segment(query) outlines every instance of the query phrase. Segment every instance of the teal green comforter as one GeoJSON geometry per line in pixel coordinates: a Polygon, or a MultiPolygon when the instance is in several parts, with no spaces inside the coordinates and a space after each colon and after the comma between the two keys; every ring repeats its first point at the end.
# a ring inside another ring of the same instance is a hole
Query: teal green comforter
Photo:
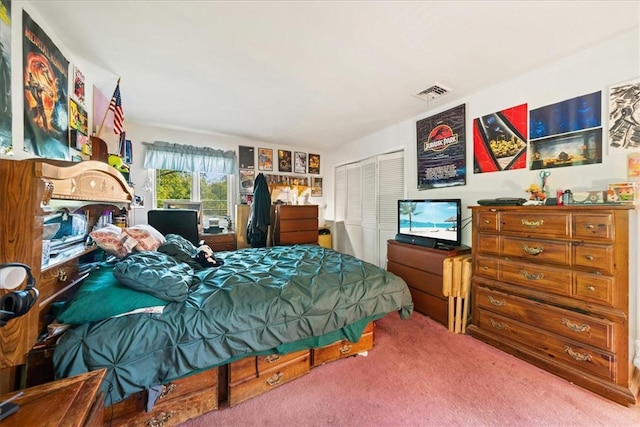
{"type": "Polygon", "coordinates": [[[246,356],[278,352],[283,353],[303,348],[318,347],[343,338],[358,340],[367,322],[395,311],[403,318],[409,317],[414,307],[406,283],[398,277],[382,269],[351,256],[315,245],[301,245],[239,250],[215,254],[225,262],[222,267],[195,271],[186,302],[169,302],[161,315],[145,314],[129,315],[75,326],[62,336],[53,356],[56,378],[66,377],[101,368],[108,368],[107,376],[103,386],[108,405],[120,401],[135,392],[205,369],[215,367],[246,356]]]}

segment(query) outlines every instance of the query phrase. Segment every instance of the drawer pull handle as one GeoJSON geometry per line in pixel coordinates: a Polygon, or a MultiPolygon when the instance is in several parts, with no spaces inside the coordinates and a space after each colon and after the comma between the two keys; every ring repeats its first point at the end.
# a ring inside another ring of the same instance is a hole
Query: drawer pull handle
{"type": "Polygon", "coordinates": [[[586,285],[586,290],[591,291],[595,291],[595,287],[591,285],[587,286],[586,285]]]}
{"type": "Polygon", "coordinates": [[[65,281],[69,278],[68,277],[66,270],[63,268],[59,268],[61,269],[58,269],[56,277],[57,277],[58,281],[65,281]]]}
{"type": "Polygon", "coordinates": [[[177,385],[174,383],[170,383],[168,384],[163,386],[163,389],[161,393],[158,397],[158,399],[162,399],[168,396],[176,389],[177,385]]]}
{"type": "Polygon", "coordinates": [[[576,332],[583,333],[581,332],[586,332],[590,330],[590,326],[586,324],[580,325],[573,323],[569,320],[565,318],[562,318],[561,323],[569,329],[576,332]]]}
{"type": "Polygon", "coordinates": [[[521,270],[521,272],[522,276],[529,280],[539,280],[543,278],[545,276],[541,273],[529,273],[525,270],[521,270]]]}
{"type": "Polygon", "coordinates": [[[568,346],[564,346],[564,351],[577,361],[592,361],[592,356],[589,354],[582,353],[576,352],[568,346]]]}
{"type": "Polygon", "coordinates": [[[339,349],[339,351],[341,355],[345,355],[351,352],[353,347],[349,344],[343,344],[339,349]]]}
{"type": "Polygon", "coordinates": [[[488,300],[492,305],[500,307],[505,305],[507,303],[503,300],[498,300],[494,298],[491,296],[487,296],[488,300]]]}
{"type": "Polygon", "coordinates": [[[173,417],[174,413],[173,411],[165,412],[164,411],[159,413],[155,416],[147,420],[145,424],[146,426],[151,427],[161,427],[163,426],[173,417]]]}
{"type": "Polygon", "coordinates": [[[527,253],[534,256],[538,255],[543,252],[544,248],[542,247],[530,247],[525,244],[523,244],[522,247],[523,250],[527,253]]]}
{"type": "Polygon", "coordinates": [[[505,323],[501,322],[497,322],[492,319],[490,319],[491,326],[497,329],[502,330],[507,329],[507,325],[505,323]]]}
{"type": "Polygon", "coordinates": [[[522,225],[526,226],[527,227],[539,227],[543,225],[544,224],[544,220],[540,219],[541,220],[532,220],[522,219],[521,221],[522,225]]]}
{"type": "Polygon", "coordinates": [[[279,384],[284,374],[280,372],[277,372],[267,379],[266,379],[265,383],[270,386],[274,386],[279,384]]]}
{"type": "Polygon", "coordinates": [[[589,229],[593,229],[596,227],[592,224],[588,224],[584,226],[586,227],[585,228],[589,229]]]}
{"type": "Polygon", "coordinates": [[[281,357],[281,356],[276,354],[272,354],[265,357],[265,361],[268,363],[272,363],[270,364],[277,362],[281,357]]]}
{"type": "Polygon", "coordinates": [[[590,261],[594,260],[594,256],[590,255],[586,255],[585,258],[590,261]]]}
{"type": "Polygon", "coordinates": [[[486,224],[490,224],[490,221],[488,220],[484,220],[485,225],[486,224]]]}

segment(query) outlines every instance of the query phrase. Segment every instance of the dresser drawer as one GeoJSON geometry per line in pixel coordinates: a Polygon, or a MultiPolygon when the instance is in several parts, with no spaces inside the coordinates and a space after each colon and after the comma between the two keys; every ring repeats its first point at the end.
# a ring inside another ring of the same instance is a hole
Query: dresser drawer
{"type": "Polygon", "coordinates": [[[305,374],[310,371],[310,354],[309,350],[304,350],[300,356],[284,363],[279,363],[270,370],[264,371],[257,377],[229,385],[229,391],[228,396],[229,406],[234,406],[249,399],[288,382],[305,374]]]}
{"type": "Polygon", "coordinates": [[[578,267],[582,267],[603,273],[612,274],[614,273],[614,261],[613,246],[603,245],[580,244],[573,247],[573,251],[574,265],[578,267]]]}
{"type": "Polygon", "coordinates": [[[309,243],[318,244],[318,230],[316,229],[311,231],[302,231],[284,232],[279,234],[280,238],[278,244],[281,245],[307,244],[309,243]]]}
{"type": "Polygon", "coordinates": [[[311,219],[293,219],[280,222],[280,232],[291,232],[312,230],[317,237],[318,231],[318,221],[316,217],[311,219]]]}
{"type": "Polygon", "coordinates": [[[499,274],[500,280],[524,286],[529,288],[566,296],[571,296],[572,271],[565,269],[529,263],[523,263],[501,260],[500,263],[499,274]]]}
{"type": "Polygon", "coordinates": [[[570,242],[526,239],[513,237],[500,237],[501,242],[500,255],[507,257],[515,257],[528,260],[539,263],[549,263],[559,265],[570,265],[571,250],[571,246],[570,242]]]}
{"type": "Polygon", "coordinates": [[[499,260],[492,258],[485,257],[481,256],[477,256],[475,260],[472,265],[477,275],[493,279],[498,279],[499,275],[499,260]]]}
{"type": "Polygon", "coordinates": [[[614,335],[615,323],[608,320],[593,317],[551,306],[546,305],[482,287],[478,287],[477,294],[477,305],[485,310],[500,314],[515,320],[536,326],[540,328],[581,342],[600,349],[613,350],[615,333],[614,335]]]}
{"type": "Polygon", "coordinates": [[[477,214],[477,228],[478,232],[495,232],[499,230],[499,220],[500,216],[498,211],[484,211],[477,214]]]}
{"type": "Polygon", "coordinates": [[[39,279],[36,285],[40,293],[39,299],[40,303],[73,282],[78,277],[78,259],[74,258],[59,265],[54,266],[42,271],[39,279]]]}
{"type": "Polygon", "coordinates": [[[615,366],[616,362],[615,356],[605,351],[599,351],[588,346],[583,345],[572,340],[563,338],[505,317],[480,309],[478,323],[481,328],[520,343],[523,347],[527,347],[555,362],[561,363],[609,380],[616,380],[615,366]]]}
{"type": "Polygon", "coordinates": [[[280,220],[286,220],[308,218],[318,218],[318,205],[311,205],[307,206],[301,205],[280,205],[276,207],[276,211],[278,216],[280,220]]]}
{"type": "MultiPolygon", "coordinates": [[[[392,261],[388,261],[387,270],[403,278],[409,287],[422,291],[439,298],[444,298],[443,291],[442,275],[438,275],[424,270],[397,263],[392,261]]],[[[441,260],[439,264],[443,264],[441,260]]]]}
{"type": "Polygon", "coordinates": [[[303,350],[282,355],[275,354],[260,356],[250,356],[233,362],[229,364],[229,384],[235,384],[250,379],[257,378],[265,373],[284,365],[291,361],[304,356],[309,356],[311,350],[303,350]]]}
{"type": "Polygon", "coordinates": [[[614,222],[612,213],[600,213],[598,214],[574,214],[573,219],[573,236],[574,238],[609,242],[613,240],[613,228],[614,222]]]}
{"type": "Polygon", "coordinates": [[[500,237],[496,235],[482,234],[477,235],[477,250],[479,254],[500,255],[500,237]]]}
{"type": "Polygon", "coordinates": [[[573,296],[579,299],[594,302],[605,304],[610,306],[614,306],[615,297],[614,293],[615,287],[614,288],[615,279],[610,276],[606,276],[596,273],[583,273],[575,272],[574,277],[573,296]]]}
{"type": "Polygon", "coordinates": [[[373,322],[368,324],[360,338],[355,344],[347,339],[345,339],[323,347],[313,349],[312,367],[315,367],[334,360],[355,355],[361,352],[367,351],[372,349],[374,343],[373,322]]]}
{"type": "Polygon", "coordinates": [[[567,238],[570,234],[570,218],[569,214],[561,213],[537,212],[502,212],[500,220],[500,232],[524,235],[533,235],[540,237],[567,238]]]}

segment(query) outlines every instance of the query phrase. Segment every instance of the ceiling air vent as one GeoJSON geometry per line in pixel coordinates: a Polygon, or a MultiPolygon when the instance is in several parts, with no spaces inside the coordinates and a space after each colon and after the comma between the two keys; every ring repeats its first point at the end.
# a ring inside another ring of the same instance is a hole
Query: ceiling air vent
{"type": "Polygon", "coordinates": [[[421,99],[428,101],[434,100],[450,92],[451,90],[444,87],[440,85],[434,85],[416,94],[415,96],[421,99]]]}

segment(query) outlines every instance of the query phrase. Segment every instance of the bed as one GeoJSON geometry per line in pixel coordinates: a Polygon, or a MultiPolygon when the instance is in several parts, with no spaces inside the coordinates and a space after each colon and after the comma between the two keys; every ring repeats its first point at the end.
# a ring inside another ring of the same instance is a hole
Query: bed
{"type": "Polygon", "coordinates": [[[175,244],[167,250],[164,245],[157,250],[134,253],[113,264],[102,264],[85,283],[100,289],[112,287],[130,293],[125,297],[122,293],[111,297],[119,300],[152,299],[136,307],[144,312],[99,318],[91,318],[99,305],[102,310],[110,304],[106,297],[98,295],[93,304],[85,298],[88,293],[81,288],[75,298],[62,308],[58,319],[65,320],[82,313],[68,323],[76,323],[60,337],[54,353],[54,369],[57,378],[73,376],[84,372],[106,368],[107,372],[102,388],[107,406],[116,404],[139,392],[218,367],[234,365],[255,356],[296,354],[344,340],[356,343],[371,322],[395,311],[403,318],[411,316],[413,305],[406,283],[392,273],[351,256],[316,245],[300,245],[245,249],[215,254],[224,265],[214,268],[201,268],[193,262],[193,248],[173,236],[166,237],[175,244]]]}

